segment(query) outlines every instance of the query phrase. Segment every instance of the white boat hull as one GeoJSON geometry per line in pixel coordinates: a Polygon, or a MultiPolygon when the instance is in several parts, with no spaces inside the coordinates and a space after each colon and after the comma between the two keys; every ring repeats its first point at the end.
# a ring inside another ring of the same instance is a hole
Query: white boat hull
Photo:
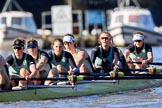
{"type": "Polygon", "coordinates": [[[26,40],[30,38],[34,38],[39,40],[38,41],[41,48],[43,44],[43,41],[41,37],[41,36],[36,33],[37,28],[35,24],[35,21],[34,21],[32,13],[28,12],[20,11],[7,11],[5,12],[1,12],[0,15],[0,49],[6,49],[8,50],[12,48],[13,40],[19,37],[21,37],[25,39],[26,40]]]}
{"type": "Polygon", "coordinates": [[[39,44],[39,47],[42,48],[43,46],[43,40],[40,35],[39,35],[35,33],[28,32],[23,30],[18,29],[9,27],[4,27],[6,28],[0,28],[0,49],[6,50],[10,50],[12,47],[12,46],[14,39],[18,38],[19,37],[23,38],[27,41],[28,39],[33,38],[37,40],[39,44]]]}
{"type": "Polygon", "coordinates": [[[118,25],[118,26],[111,28],[108,29],[111,34],[113,38],[114,44],[117,46],[122,46],[122,47],[130,44],[134,41],[132,41],[133,37],[133,33],[137,31],[142,31],[144,33],[145,37],[145,42],[150,44],[153,45],[161,45],[162,43],[162,34],[159,33],[154,31],[147,30],[140,28],[130,26],[124,25],[118,25]]]}

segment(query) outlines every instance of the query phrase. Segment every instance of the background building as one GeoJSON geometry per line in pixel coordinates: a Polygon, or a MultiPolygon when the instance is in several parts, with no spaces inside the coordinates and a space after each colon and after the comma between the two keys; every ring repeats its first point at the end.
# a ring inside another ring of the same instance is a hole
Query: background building
{"type": "MultiPolygon", "coordinates": [[[[16,0],[21,6],[25,11],[28,11],[33,13],[37,26],[39,29],[41,26],[41,13],[44,11],[50,11],[51,7],[51,6],[56,5],[70,4],[74,10],[78,9],[83,11],[89,9],[100,9],[104,10],[111,9],[117,6],[117,0],[16,0]]],[[[162,0],[137,0],[141,6],[141,7],[148,8],[153,14],[153,18],[155,22],[156,25],[159,26],[162,24],[162,16],[161,12],[162,8],[162,0]]],[[[0,9],[1,11],[3,7],[6,1],[7,0],[0,0],[0,9]]],[[[14,6],[13,9],[15,8],[14,6]]]]}

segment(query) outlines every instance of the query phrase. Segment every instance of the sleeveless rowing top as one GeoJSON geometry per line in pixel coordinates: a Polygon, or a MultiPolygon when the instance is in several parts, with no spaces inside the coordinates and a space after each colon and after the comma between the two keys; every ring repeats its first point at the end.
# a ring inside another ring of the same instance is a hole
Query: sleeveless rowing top
{"type": "Polygon", "coordinates": [[[112,62],[113,60],[113,47],[110,46],[109,48],[109,52],[106,57],[107,58],[103,58],[102,54],[103,52],[102,53],[102,48],[100,44],[99,48],[100,50],[99,55],[97,58],[96,56],[95,63],[96,68],[103,68],[103,65],[102,67],[103,63],[104,59],[105,60],[109,62],[109,64],[104,64],[105,65],[107,65],[106,68],[112,68],[113,64],[112,62]]]}
{"type": "Polygon", "coordinates": [[[134,51],[130,53],[130,58],[131,58],[133,62],[135,62],[137,57],[140,57],[144,59],[147,59],[147,56],[145,48],[145,43],[144,45],[141,52],[138,54],[137,55],[137,51],[136,46],[134,51]]]}
{"type": "Polygon", "coordinates": [[[61,65],[65,67],[68,71],[69,69],[69,63],[67,61],[67,57],[66,59],[65,54],[67,52],[63,51],[62,54],[62,58],[60,62],[57,62],[56,59],[54,52],[52,50],[51,59],[52,68],[56,68],[57,65],[61,65]]]}
{"type": "Polygon", "coordinates": [[[24,54],[24,58],[22,64],[19,66],[16,61],[16,58],[14,54],[12,54],[13,59],[13,63],[9,68],[9,74],[12,75],[19,76],[19,72],[21,68],[25,68],[26,69],[30,72],[29,66],[26,59],[27,58],[27,54],[25,52],[24,54]]]}

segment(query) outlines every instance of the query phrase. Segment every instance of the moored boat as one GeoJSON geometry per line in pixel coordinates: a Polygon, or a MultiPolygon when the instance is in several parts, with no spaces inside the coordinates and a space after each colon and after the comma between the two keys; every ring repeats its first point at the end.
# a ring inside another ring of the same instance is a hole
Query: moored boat
{"type": "Polygon", "coordinates": [[[59,87],[61,86],[52,87],[52,86],[41,88],[43,87],[34,88],[36,89],[23,90],[5,91],[0,92],[0,102],[21,101],[39,100],[50,99],[63,98],[79,96],[83,96],[101,94],[106,94],[114,92],[129,90],[134,90],[143,89],[147,88],[160,86],[162,84],[162,80],[160,79],[139,79],[137,80],[110,80],[109,82],[105,81],[99,83],[97,82],[81,84],[76,85],[76,87],[75,88],[68,86],[70,87],[63,87],[65,86],[59,87]]]}
{"type": "Polygon", "coordinates": [[[133,33],[137,31],[142,31],[145,35],[145,42],[150,44],[153,45],[161,45],[162,39],[162,34],[156,31],[155,29],[155,25],[153,21],[151,12],[148,9],[142,8],[138,6],[129,6],[129,3],[126,3],[130,0],[122,0],[124,5],[125,2],[126,6],[122,5],[121,7],[116,8],[112,11],[110,13],[110,24],[108,27],[109,32],[112,34],[113,38],[114,44],[118,46],[125,46],[132,43],[133,33]]]}
{"type": "Polygon", "coordinates": [[[36,32],[37,29],[34,21],[33,16],[30,12],[18,11],[8,11],[4,12],[1,12],[0,15],[0,47],[4,47],[3,46],[7,47],[11,47],[12,45],[13,39],[20,37],[24,38],[25,39],[34,38],[38,40],[41,46],[43,45],[43,42],[40,35],[39,36],[36,32]]]}

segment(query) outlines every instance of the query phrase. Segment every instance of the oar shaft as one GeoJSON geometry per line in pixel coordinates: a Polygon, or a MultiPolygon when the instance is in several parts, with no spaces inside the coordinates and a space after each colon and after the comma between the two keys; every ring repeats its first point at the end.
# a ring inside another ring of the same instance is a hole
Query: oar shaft
{"type": "MultiPolygon", "coordinates": [[[[109,72],[102,73],[98,72],[86,72],[82,73],[83,72],[79,73],[72,73],[75,75],[86,75],[99,76],[108,76],[109,74],[109,72]]],[[[64,75],[68,75],[68,73],[66,72],[62,72],[58,74],[64,75]]]]}
{"type": "Polygon", "coordinates": [[[146,68],[140,68],[138,69],[132,68],[128,69],[121,69],[121,71],[143,71],[147,72],[150,71],[146,68]]]}
{"type": "MultiPolygon", "coordinates": [[[[56,80],[63,81],[67,81],[69,79],[66,77],[55,77],[51,78],[31,78],[31,80],[56,80]]],[[[11,78],[11,80],[27,80],[24,78],[11,78]]]]}
{"type": "MultiPolygon", "coordinates": [[[[155,65],[162,65],[162,63],[160,62],[150,62],[146,64],[155,65]]],[[[133,63],[142,64],[142,62],[127,62],[129,63],[133,63]]]]}
{"type": "MultiPolygon", "coordinates": [[[[109,72],[103,72],[105,73],[98,72],[94,72],[88,73],[90,72],[83,72],[85,73],[79,72],[81,73],[74,73],[74,75],[86,75],[90,76],[88,75],[97,76],[105,76],[109,75],[109,72]]],[[[146,72],[148,72],[151,70],[146,68],[141,68],[137,69],[135,68],[131,68],[129,69],[122,69],[118,70],[121,71],[125,73],[125,72],[132,71],[146,72]]],[[[156,70],[154,70],[156,73],[157,69],[158,69],[158,71],[162,72],[162,69],[155,68],[152,68],[156,70]]],[[[69,74],[66,72],[62,72],[58,74],[67,75],[69,74]]]]}
{"type": "Polygon", "coordinates": [[[146,75],[147,76],[141,75],[143,76],[130,76],[118,77],[112,78],[114,77],[92,77],[94,76],[87,77],[82,78],[85,80],[130,80],[143,79],[162,79],[162,75],[154,75],[156,76],[146,75]]]}

